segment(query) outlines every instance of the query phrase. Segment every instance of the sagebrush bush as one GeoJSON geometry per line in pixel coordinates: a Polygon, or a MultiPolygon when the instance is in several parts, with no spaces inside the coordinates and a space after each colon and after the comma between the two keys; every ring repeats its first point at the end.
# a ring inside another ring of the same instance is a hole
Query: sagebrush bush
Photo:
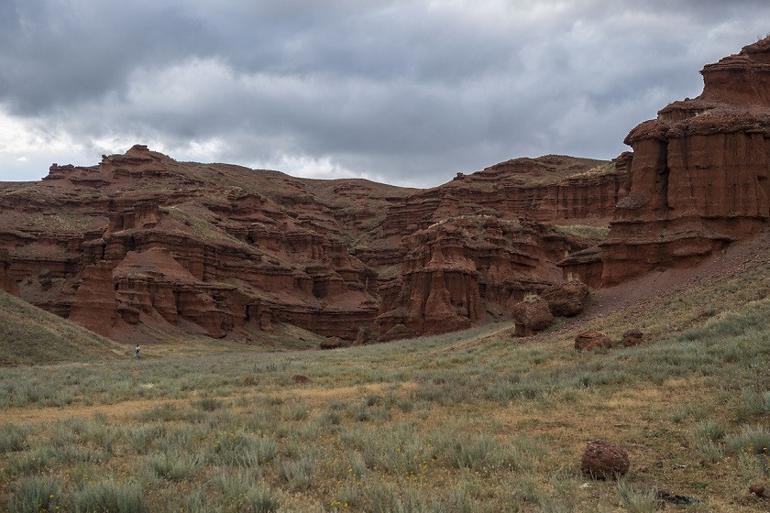
{"type": "Polygon", "coordinates": [[[287,460],[282,462],[279,466],[279,474],[284,482],[293,490],[303,490],[308,489],[312,485],[315,469],[315,458],[310,455],[306,455],[298,460],[287,460]]]}
{"type": "Polygon", "coordinates": [[[249,467],[256,466],[267,463],[273,460],[277,453],[277,444],[273,439],[266,437],[255,437],[242,432],[220,432],[217,437],[210,453],[214,461],[221,464],[249,467]]]}
{"type": "Polygon", "coordinates": [[[729,450],[734,453],[747,450],[755,454],[770,454],[770,430],[762,426],[744,426],[739,433],[726,437],[726,444],[729,450]]]}
{"type": "Polygon", "coordinates": [[[644,487],[632,484],[624,479],[620,479],[617,485],[617,492],[622,505],[625,509],[631,513],[655,513],[660,503],[657,497],[657,493],[654,488],[644,487]]]}
{"type": "Polygon", "coordinates": [[[59,482],[50,477],[46,476],[33,476],[22,479],[16,486],[15,489],[8,502],[8,509],[9,513],[57,513],[66,507],[66,503],[64,499],[61,495],[59,482]]]}
{"type": "Polygon", "coordinates": [[[21,451],[27,448],[27,440],[30,429],[11,424],[0,425],[0,454],[11,452],[21,451]]]}
{"type": "Polygon", "coordinates": [[[148,460],[148,467],[153,474],[157,477],[171,481],[179,481],[188,477],[196,471],[200,464],[200,460],[197,456],[175,451],[152,455],[148,460]]]}
{"type": "Polygon", "coordinates": [[[138,485],[131,483],[118,483],[114,481],[106,481],[98,483],[89,483],[74,495],[74,513],[148,513],[149,509],[144,499],[144,493],[138,485]]]}

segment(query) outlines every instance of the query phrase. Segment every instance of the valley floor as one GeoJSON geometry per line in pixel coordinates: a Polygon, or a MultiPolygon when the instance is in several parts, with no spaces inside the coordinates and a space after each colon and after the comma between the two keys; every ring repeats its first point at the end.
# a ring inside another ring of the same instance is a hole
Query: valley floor
{"type": "Polygon", "coordinates": [[[5,367],[0,374],[0,504],[12,513],[48,511],[117,512],[463,512],[652,512],[657,508],[656,489],[698,500],[686,512],[758,512],[770,510],[770,501],[749,496],[749,485],[762,482],[770,490],[770,254],[766,236],[719,256],[693,271],[669,271],[596,294],[593,309],[536,337],[515,339],[510,324],[496,324],[441,336],[330,351],[261,352],[228,346],[224,352],[204,349],[178,354],[162,346],[146,346],[147,358],[138,363],[125,359],[34,367],[5,367]],[[580,455],[587,440],[601,437],[627,447],[632,469],[621,482],[590,481],[579,474],[580,455]],[[649,338],[645,346],[579,354],[572,346],[576,333],[595,328],[616,339],[629,328],[640,328],[649,338]]]}

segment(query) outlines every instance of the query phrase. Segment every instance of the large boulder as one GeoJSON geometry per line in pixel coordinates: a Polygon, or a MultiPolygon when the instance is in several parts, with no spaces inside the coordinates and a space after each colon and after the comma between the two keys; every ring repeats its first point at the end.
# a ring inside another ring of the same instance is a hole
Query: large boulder
{"type": "Polygon", "coordinates": [[[529,295],[521,301],[515,304],[512,309],[512,316],[515,322],[515,336],[530,336],[549,327],[552,323],[554,319],[546,301],[542,297],[535,295],[529,295]]]}
{"type": "Polygon", "coordinates": [[[593,440],[588,442],[584,451],[581,462],[581,470],[583,474],[594,479],[614,479],[623,476],[628,472],[630,464],[628,455],[625,449],[613,443],[603,440],[593,440]]]}
{"type": "Polygon", "coordinates": [[[345,346],[345,343],[338,337],[328,337],[320,342],[319,348],[325,350],[337,349],[345,346]]]}
{"type": "Polygon", "coordinates": [[[640,330],[636,329],[631,329],[624,333],[621,340],[620,345],[624,347],[631,347],[641,345],[644,341],[644,334],[640,330]]]}
{"type": "Polygon", "coordinates": [[[578,314],[582,312],[589,297],[589,289],[584,283],[578,280],[573,280],[564,283],[551,286],[541,293],[541,297],[547,302],[550,310],[553,315],[558,316],[570,317],[578,314]]]}
{"type": "Polygon", "coordinates": [[[593,331],[588,331],[580,334],[576,337],[574,346],[576,350],[583,351],[589,351],[600,348],[611,348],[614,344],[610,338],[601,332],[593,331]]]}

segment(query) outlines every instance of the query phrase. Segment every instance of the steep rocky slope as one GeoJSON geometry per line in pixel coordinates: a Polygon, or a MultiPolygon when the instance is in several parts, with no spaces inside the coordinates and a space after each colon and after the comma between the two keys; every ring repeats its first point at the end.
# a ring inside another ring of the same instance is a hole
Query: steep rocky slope
{"type": "Polygon", "coordinates": [[[700,97],[672,103],[659,112],[657,119],[642,123],[632,130],[625,140],[632,148],[628,194],[619,202],[608,240],[601,245],[601,250],[578,255],[565,263],[568,272],[584,276],[586,280],[596,282],[599,274],[604,285],[616,284],[630,277],[659,268],[690,266],[696,261],[734,241],[752,236],[764,227],[770,217],[770,63],[770,37],[742,49],[739,54],[730,56],[703,68],[704,89],[700,97]]]}
{"type": "Polygon", "coordinates": [[[106,336],[121,340],[158,340],[188,332],[250,340],[279,323],[292,324],[325,336],[364,340],[394,337],[393,326],[405,327],[403,333],[419,334],[450,330],[502,315],[506,301],[561,279],[554,264],[569,252],[588,246],[588,241],[552,229],[542,222],[606,223],[626,172],[614,163],[554,156],[509,161],[423,192],[360,180],[306,180],[271,171],[257,171],[237,166],[179,162],[139,145],[124,154],[105,156],[99,166],[83,167],[52,165],[48,176],[40,183],[0,184],[0,287],[30,302],[106,336]],[[439,318],[450,309],[455,313],[445,323],[439,318]]]}

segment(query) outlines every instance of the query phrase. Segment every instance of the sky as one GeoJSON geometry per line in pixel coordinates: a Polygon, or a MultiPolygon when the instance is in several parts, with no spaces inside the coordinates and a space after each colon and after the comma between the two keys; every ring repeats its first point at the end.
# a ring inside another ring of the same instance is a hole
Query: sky
{"type": "Polygon", "coordinates": [[[0,180],[36,180],[46,175],[51,162],[93,165],[105,154],[123,152],[137,142],[185,161],[224,162],[315,178],[360,177],[405,186],[432,186],[447,181],[459,171],[473,171],[510,158],[554,153],[610,159],[626,149],[621,141],[629,130],[673,100],[697,96],[703,87],[699,69],[770,33],[770,3],[765,0],[573,0],[274,0],[0,0],[0,180]]]}

